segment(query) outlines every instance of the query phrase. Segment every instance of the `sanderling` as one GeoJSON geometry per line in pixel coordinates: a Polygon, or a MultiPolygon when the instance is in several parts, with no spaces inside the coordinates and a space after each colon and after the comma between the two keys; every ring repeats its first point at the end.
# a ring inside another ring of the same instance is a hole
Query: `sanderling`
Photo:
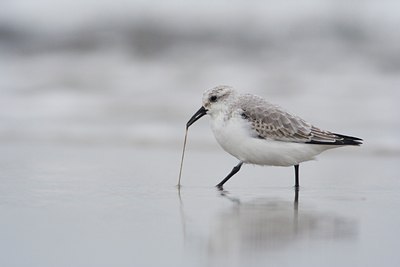
{"type": "MultiPolygon", "coordinates": [[[[295,188],[299,189],[299,166],[301,162],[312,160],[317,155],[326,150],[347,145],[358,146],[362,143],[362,139],[335,133],[317,128],[299,117],[294,115],[256,95],[239,93],[229,86],[218,86],[203,92],[202,107],[191,117],[186,126],[186,132],[191,125],[207,113],[211,118],[211,127],[217,141],[225,151],[237,158],[239,162],[225,178],[216,186],[220,189],[234,175],[238,172],[244,163],[249,164],[277,166],[294,166],[295,172],[295,188]]],[[[181,171],[186,141],[186,135],[182,154],[181,171]]],[[[180,186],[180,176],[178,184],[180,186]]]]}

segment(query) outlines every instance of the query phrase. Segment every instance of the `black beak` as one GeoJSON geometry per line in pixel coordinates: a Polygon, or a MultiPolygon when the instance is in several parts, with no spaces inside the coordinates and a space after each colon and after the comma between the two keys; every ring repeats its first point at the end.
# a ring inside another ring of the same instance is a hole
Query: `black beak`
{"type": "Polygon", "coordinates": [[[202,106],[190,119],[187,123],[186,125],[186,129],[187,129],[195,122],[207,113],[207,109],[206,109],[202,106]]]}

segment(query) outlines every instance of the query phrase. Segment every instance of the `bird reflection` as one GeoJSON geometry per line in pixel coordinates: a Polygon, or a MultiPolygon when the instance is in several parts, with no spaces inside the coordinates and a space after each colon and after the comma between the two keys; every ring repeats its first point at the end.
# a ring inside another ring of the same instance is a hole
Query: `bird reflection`
{"type": "Polygon", "coordinates": [[[231,204],[226,207],[226,203],[218,203],[217,199],[209,199],[205,202],[215,203],[215,206],[210,206],[203,203],[202,215],[198,215],[198,209],[194,209],[183,206],[184,198],[180,198],[180,209],[185,247],[193,250],[206,252],[208,260],[216,261],[228,259],[244,260],[250,257],[265,257],[269,253],[279,250],[289,250],[294,244],[303,242],[307,243],[354,239],[357,235],[357,221],[307,207],[300,205],[299,191],[295,189],[294,200],[290,201],[274,197],[251,198],[247,195],[242,197],[223,190],[217,192],[221,199],[228,200],[231,204]]]}
{"type": "Polygon", "coordinates": [[[251,195],[237,195],[224,190],[218,191],[217,199],[208,198],[193,202],[193,198],[184,206],[185,197],[181,197],[178,189],[179,202],[185,251],[203,255],[209,262],[220,266],[242,261],[247,264],[249,259],[268,259],[270,253],[281,251],[290,253],[296,244],[319,245],[321,241],[352,240],[357,236],[357,221],[351,219],[308,207],[304,203],[300,204],[300,192],[295,190],[294,201],[273,197],[252,198],[251,195]]]}
{"type": "Polygon", "coordinates": [[[219,257],[233,254],[240,256],[247,257],[249,252],[253,255],[258,252],[263,253],[274,251],[288,247],[297,241],[345,239],[353,238],[357,235],[356,221],[342,217],[311,210],[305,210],[299,209],[299,192],[296,188],[293,202],[277,199],[279,198],[258,198],[247,201],[243,201],[238,197],[232,196],[228,191],[221,191],[220,195],[233,203],[232,207],[219,213],[212,224],[211,230],[208,241],[208,249],[210,256],[219,257]]]}
{"type": "MultiPolygon", "coordinates": [[[[233,202],[240,204],[240,200],[239,198],[231,197],[229,196],[229,192],[225,190],[222,188],[217,188],[217,189],[220,193],[220,195],[232,201],[233,202]]],[[[299,187],[294,187],[295,192],[294,201],[294,209],[296,210],[298,209],[299,195],[299,187]]],[[[180,193],[180,189],[179,191],[179,197],[181,201],[180,193]]]]}

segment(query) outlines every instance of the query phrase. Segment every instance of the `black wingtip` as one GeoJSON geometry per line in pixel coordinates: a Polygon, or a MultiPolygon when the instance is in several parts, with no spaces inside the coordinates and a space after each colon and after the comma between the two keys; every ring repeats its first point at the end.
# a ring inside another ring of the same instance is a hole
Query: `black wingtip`
{"type": "Polygon", "coordinates": [[[306,143],[312,144],[323,145],[342,146],[348,145],[355,146],[361,146],[359,145],[363,144],[363,139],[355,137],[343,135],[342,134],[332,133],[332,135],[334,135],[336,140],[333,142],[334,141],[327,142],[329,141],[317,141],[313,140],[306,143]]]}
{"type": "Polygon", "coordinates": [[[338,134],[334,133],[336,136],[340,138],[340,139],[336,141],[337,144],[344,145],[348,145],[359,146],[363,143],[363,139],[357,137],[342,135],[343,134],[338,134]]]}

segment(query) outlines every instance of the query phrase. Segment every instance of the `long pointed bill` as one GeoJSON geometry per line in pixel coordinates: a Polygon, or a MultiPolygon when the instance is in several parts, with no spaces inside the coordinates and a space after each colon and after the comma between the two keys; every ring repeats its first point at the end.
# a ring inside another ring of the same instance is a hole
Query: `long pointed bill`
{"type": "Polygon", "coordinates": [[[203,107],[201,107],[190,119],[187,123],[186,125],[186,129],[185,134],[181,160],[180,169],[177,187],[180,188],[181,184],[181,179],[183,164],[184,157],[186,144],[187,138],[188,128],[195,122],[207,113],[207,110],[203,107]]]}
{"type": "Polygon", "coordinates": [[[186,127],[187,129],[195,122],[203,116],[206,115],[207,111],[207,109],[206,109],[202,106],[190,119],[187,123],[186,127]]]}

